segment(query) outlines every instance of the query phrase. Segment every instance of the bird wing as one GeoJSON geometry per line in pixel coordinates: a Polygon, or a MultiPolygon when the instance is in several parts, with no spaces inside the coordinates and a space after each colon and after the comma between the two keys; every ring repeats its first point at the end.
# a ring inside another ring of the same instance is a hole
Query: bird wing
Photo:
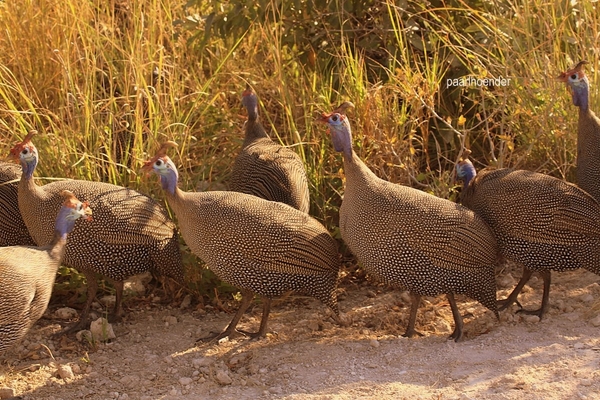
{"type": "MultiPolygon", "coordinates": [[[[235,262],[256,269],[273,272],[313,275],[315,271],[321,271],[325,268],[338,270],[339,262],[335,265],[325,266],[323,260],[339,260],[337,244],[322,225],[308,215],[282,203],[268,201],[255,197],[232,192],[222,192],[224,198],[212,205],[217,209],[222,218],[216,220],[214,225],[206,229],[212,235],[210,246],[217,246],[210,253],[210,257],[218,257],[212,262],[223,263],[235,262]],[[230,225],[222,222],[226,221],[240,221],[232,230],[230,225]]],[[[205,260],[210,266],[210,260],[205,260]]]]}
{"type": "Polygon", "coordinates": [[[86,230],[74,230],[73,235],[86,235],[93,229],[95,239],[100,240],[104,243],[117,245],[136,244],[149,244],[149,236],[160,239],[169,240],[174,234],[175,225],[162,206],[148,196],[134,190],[106,183],[72,180],[51,183],[42,187],[48,195],[45,203],[50,205],[45,210],[52,210],[55,214],[45,216],[46,220],[51,220],[53,225],[61,202],[60,192],[65,189],[72,191],[79,200],[89,202],[90,207],[93,211],[93,220],[84,222],[89,224],[86,230]]]}
{"type": "Polygon", "coordinates": [[[439,267],[455,269],[459,266],[477,268],[488,266],[496,262],[497,247],[493,235],[485,223],[471,211],[462,206],[417,190],[382,181],[386,185],[385,194],[388,200],[376,202],[379,206],[387,204],[388,210],[382,210],[378,206],[378,212],[388,216],[390,231],[387,235],[391,238],[397,237],[401,241],[406,243],[407,248],[427,257],[433,264],[439,267]]]}
{"type": "Polygon", "coordinates": [[[586,236],[600,237],[600,225],[596,224],[600,217],[600,205],[589,195],[574,185],[546,175],[524,171],[497,170],[485,175],[486,179],[482,180],[476,179],[473,197],[467,201],[491,222],[498,234],[537,243],[554,244],[558,243],[565,244],[581,243],[581,239],[586,236]]]}

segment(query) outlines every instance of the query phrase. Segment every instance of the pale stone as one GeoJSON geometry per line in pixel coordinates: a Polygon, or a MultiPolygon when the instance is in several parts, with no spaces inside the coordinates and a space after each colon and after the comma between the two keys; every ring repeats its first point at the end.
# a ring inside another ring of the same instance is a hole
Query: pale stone
{"type": "Polygon", "coordinates": [[[57,309],[54,314],[57,318],[65,320],[67,320],[75,318],[78,316],[78,312],[75,309],[67,307],[63,307],[58,309],[57,309]]]}
{"type": "Polygon", "coordinates": [[[104,318],[99,318],[92,322],[90,326],[90,331],[94,340],[102,342],[108,341],[116,338],[112,325],[104,318]]]}

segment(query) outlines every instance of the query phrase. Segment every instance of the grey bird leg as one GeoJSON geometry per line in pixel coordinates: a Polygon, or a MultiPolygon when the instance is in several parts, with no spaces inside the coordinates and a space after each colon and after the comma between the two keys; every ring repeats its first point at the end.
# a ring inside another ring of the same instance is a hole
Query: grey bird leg
{"type": "Polygon", "coordinates": [[[450,304],[455,324],[455,328],[453,332],[449,337],[449,339],[454,339],[455,342],[460,342],[463,338],[463,320],[461,315],[458,309],[453,293],[448,293],[447,298],[450,304]]]}
{"type": "Polygon", "coordinates": [[[88,324],[88,318],[92,303],[94,300],[98,289],[98,285],[95,273],[91,271],[82,271],[86,278],[87,284],[87,298],[79,317],[79,321],[73,325],[62,330],[55,335],[56,336],[73,333],[83,329],[86,329],[88,324]]]}
{"type": "Polygon", "coordinates": [[[253,339],[256,339],[264,336],[266,332],[268,317],[270,312],[271,298],[261,297],[263,302],[263,308],[262,317],[260,325],[258,332],[254,333],[249,332],[241,330],[238,331],[253,339]]]}
{"type": "Polygon", "coordinates": [[[541,321],[543,316],[547,310],[549,305],[549,294],[551,279],[551,271],[549,270],[539,271],[539,272],[543,280],[543,294],[541,306],[538,310],[527,310],[523,309],[516,311],[528,315],[537,315],[541,321]]]}
{"type": "Polygon", "coordinates": [[[123,295],[124,281],[118,281],[108,278],[107,279],[114,287],[116,291],[115,296],[115,303],[113,313],[108,316],[108,321],[112,323],[117,322],[121,322],[123,314],[122,301],[123,295]]]}
{"type": "Polygon", "coordinates": [[[521,304],[517,300],[517,298],[525,284],[528,282],[533,273],[534,272],[524,267],[522,276],[514,290],[511,293],[506,299],[498,301],[499,306],[498,311],[501,311],[507,308],[515,302],[521,308],[522,308],[521,304]]]}
{"type": "Polygon", "coordinates": [[[411,309],[410,313],[409,320],[406,332],[401,336],[408,337],[423,336],[423,334],[415,330],[416,317],[417,313],[420,303],[421,296],[413,293],[411,293],[412,301],[411,309]]]}
{"type": "Polygon", "coordinates": [[[249,306],[254,297],[254,293],[250,291],[246,290],[242,290],[242,300],[241,304],[233,318],[230,323],[225,330],[220,333],[212,335],[199,339],[195,342],[204,342],[217,341],[225,337],[230,337],[231,333],[236,332],[236,327],[239,321],[249,306]]]}

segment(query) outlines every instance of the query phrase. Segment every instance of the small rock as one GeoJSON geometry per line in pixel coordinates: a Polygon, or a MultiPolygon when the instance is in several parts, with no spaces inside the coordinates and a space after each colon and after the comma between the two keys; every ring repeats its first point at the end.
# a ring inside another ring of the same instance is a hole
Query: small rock
{"type": "Polygon", "coordinates": [[[166,326],[173,325],[177,324],[178,321],[176,317],[174,316],[167,316],[163,318],[166,323],[168,325],[166,326]]]}
{"type": "Polygon", "coordinates": [[[531,323],[536,323],[540,321],[540,320],[539,316],[535,315],[522,315],[522,318],[524,322],[531,323]]]}
{"type": "Polygon", "coordinates": [[[87,341],[87,342],[91,341],[92,337],[92,333],[88,330],[81,330],[76,333],[76,339],[80,342],[82,342],[87,341]]]}
{"type": "Polygon", "coordinates": [[[369,343],[370,346],[374,348],[378,348],[380,346],[380,342],[379,341],[375,339],[371,339],[369,343]]]}
{"type": "Polygon", "coordinates": [[[79,365],[77,364],[73,364],[71,367],[74,374],[79,374],[81,373],[81,369],[79,365]]]}
{"type": "Polygon", "coordinates": [[[57,371],[60,377],[64,380],[68,379],[72,379],[74,378],[74,374],[71,367],[69,365],[65,364],[59,364],[57,367],[57,371]]]}
{"type": "Polygon", "coordinates": [[[581,316],[577,313],[573,312],[568,312],[564,314],[563,313],[563,318],[569,320],[567,321],[573,322],[579,319],[580,317],[581,316]]]}
{"type": "Polygon", "coordinates": [[[190,296],[189,294],[185,296],[180,305],[180,309],[184,309],[190,306],[191,302],[191,294],[190,296]]]}
{"type": "Polygon", "coordinates": [[[590,324],[595,327],[599,327],[600,325],[600,315],[597,315],[596,317],[590,320],[590,324]]]}
{"type": "Polygon", "coordinates": [[[75,309],[67,307],[63,307],[58,309],[54,313],[56,317],[60,319],[67,320],[75,318],[78,316],[78,312],[75,309]]]}
{"type": "Polygon", "coordinates": [[[591,379],[584,378],[579,381],[579,384],[586,387],[593,386],[591,385],[595,382],[591,379]]]}
{"type": "Polygon", "coordinates": [[[207,357],[204,357],[200,358],[196,358],[192,360],[192,362],[193,366],[198,367],[205,367],[210,365],[214,362],[213,361],[211,358],[207,357]]]}
{"type": "Polygon", "coordinates": [[[131,277],[125,281],[123,286],[126,293],[130,292],[135,295],[144,295],[146,290],[146,285],[151,281],[152,277],[151,272],[147,272],[131,277]]]}
{"type": "Polygon", "coordinates": [[[108,323],[108,321],[104,318],[99,318],[92,322],[90,326],[90,331],[94,340],[102,342],[105,342],[116,338],[112,325],[108,323]]]}
{"type": "Polygon", "coordinates": [[[105,306],[109,308],[113,308],[116,302],[116,296],[114,295],[107,295],[100,298],[101,303],[105,306]]]}
{"type": "Polygon", "coordinates": [[[14,389],[9,387],[1,387],[0,390],[0,399],[8,399],[15,396],[14,389]]]}
{"type": "Polygon", "coordinates": [[[498,277],[496,281],[499,289],[503,289],[512,288],[515,284],[515,280],[514,278],[511,274],[508,274],[498,277]]]}
{"type": "Polygon", "coordinates": [[[407,291],[403,291],[400,295],[401,300],[405,303],[411,304],[412,303],[412,299],[410,293],[407,291]]]}
{"type": "Polygon", "coordinates": [[[318,321],[312,320],[310,321],[308,321],[307,326],[309,330],[314,331],[318,331],[319,329],[319,325],[318,321]]]}
{"type": "Polygon", "coordinates": [[[579,343],[576,343],[572,346],[576,349],[582,349],[586,346],[582,343],[578,342],[579,343]]]}
{"type": "Polygon", "coordinates": [[[587,293],[580,296],[580,300],[585,303],[591,303],[595,300],[594,296],[588,293],[587,293]]]}
{"type": "Polygon", "coordinates": [[[269,388],[269,393],[274,394],[279,394],[283,393],[283,389],[279,386],[277,386],[269,388]]]}
{"type": "Polygon", "coordinates": [[[170,356],[165,356],[164,359],[165,362],[170,365],[171,364],[173,364],[173,360],[172,356],[168,355],[170,356]]]}
{"type": "Polygon", "coordinates": [[[179,379],[179,383],[184,386],[192,384],[193,380],[192,378],[186,377],[182,377],[179,379]]]}
{"type": "Polygon", "coordinates": [[[215,377],[216,382],[220,384],[221,385],[229,385],[233,382],[231,378],[228,374],[227,372],[221,370],[219,371],[218,371],[215,377]]]}
{"type": "Polygon", "coordinates": [[[128,385],[132,383],[135,379],[133,377],[129,376],[123,376],[119,381],[120,383],[124,385],[128,385]]]}

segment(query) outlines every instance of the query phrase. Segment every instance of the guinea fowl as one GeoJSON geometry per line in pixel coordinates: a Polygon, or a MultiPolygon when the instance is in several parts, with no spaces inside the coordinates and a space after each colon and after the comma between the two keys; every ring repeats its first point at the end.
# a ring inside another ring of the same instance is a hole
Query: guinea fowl
{"type": "Polygon", "coordinates": [[[465,182],[461,195],[461,203],[474,211],[485,220],[495,234],[501,253],[507,258],[523,266],[523,275],[516,287],[506,300],[501,301],[500,311],[515,303],[520,292],[535,270],[543,277],[544,288],[541,306],[538,310],[520,310],[525,313],[537,315],[541,319],[548,307],[549,291],[551,280],[551,270],[560,271],[583,268],[600,275],[600,205],[585,191],[574,185],[547,175],[528,171],[507,169],[485,170],[478,174],[470,160],[466,158],[457,164],[457,176],[465,182]]]}
{"type": "Polygon", "coordinates": [[[282,202],[306,213],[309,212],[310,202],[307,175],[303,163],[299,156],[293,151],[276,143],[269,137],[259,119],[258,110],[258,101],[256,96],[248,86],[242,95],[242,102],[248,113],[248,119],[245,125],[245,139],[240,153],[234,163],[230,185],[230,189],[234,191],[253,195],[268,200],[282,202]]]}
{"type": "Polygon", "coordinates": [[[566,83],[571,92],[574,105],[579,108],[577,143],[576,177],[578,186],[588,192],[593,197],[600,203],[600,120],[589,107],[589,81],[582,68],[587,62],[582,60],[573,69],[565,71],[558,76],[559,80],[566,83]]]}
{"type": "Polygon", "coordinates": [[[70,332],[83,328],[87,323],[87,318],[98,287],[96,274],[101,274],[113,284],[116,290],[116,300],[111,320],[119,321],[123,313],[122,305],[123,279],[147,271],[158,272],[183,283],[183,268],[175,225],[166,212],[155,200],[134,190],[106,183],[77,180],[66,180],[39,186],[34,183],[33,174],[38,162],[38,152],[31,140],[32,132],[10,151],[16,159],[20,161],[23,171],[19,186],[19,208],[30,233],[37,244],[41,246],[51,242],[54,229],[51,222],[55,217],[61,199],[60,192],[66,189],[71,191],[80,199],[88,201],[95,214],[95,221],[86,231],[75,231],[66,247],[64,264],[82,272],[87,280],[87,298],[78,322],[64,332],[70,332]]]}
{"type": "Polygon", "coordinates": [[[335,314],[334,319],[340,323],[336,294],[340,261],[336,242],[322,225],[307,214],[280,202],[268,201],[252,195],[228,191],[184,192],[177,187],[178,173],[174,164],[166,154],[167,148],[178,146],[173,142],[165,142],[153,158],[145,163],[144,170],[158,174],[169,205],[178,219],[182,236],[194,254],[200,257],[220,279],[240,289],[242,296],[241,305],[227,328],[213,339],[217,340],[233,334],[240,319],[256,293],[263,298],[263,312],[259,330],[255,333],[241,332],[251,337],[265,336],[271,298],[293,290],[316,298],[331,308],[335,314]]]}
{"type": "Polygon", "coordinates": [[[55,220],[53,238],[47,246],[40,247],[24,246],[0,247],[0,284],[2,288],[0,292],[0,354],[6,350],[23,337],[31,327],[44,313],[48,305],[57,271],[64,256],[67,236],[72,230],[78,218],[91,219],[91,210],[86,203],[81,203],[71,192],[64,190],[60,194],[64,201],[55,220]]]}
{"type": "Polygon", "coordinates": [[[477,215],[467,208],[412,188],[394,184],[379,178],[368,168],[352,149],[351,128],[347,117],[342,110],[352,104],[347,103],[330,114],[323,114],[320,121],[328,124],[335,151],[343,153],[346,182],[342,204],[339,212],[341,237],[368,273],[383,282],[407,289],[413,295],[408,327],[404,336],[410,337],[419,334],[415,329],[416,316],[421,296],[432,296],[446,293],[456,326],[450,338],[458,342],[463,338],[463,322],[453,294],[464,294],[478,301],[498,316],[496,299],[495,270],[499,257],[496,241],[488,226],[477,215]]]}
{"type": "Polygon", "coordinates": [[[18,207],[18,181],[21,176],[21,168],[13,163],[0,162],[0,247],[22,245],[26,246],[35,244],[28,231],[18,207]]]}

